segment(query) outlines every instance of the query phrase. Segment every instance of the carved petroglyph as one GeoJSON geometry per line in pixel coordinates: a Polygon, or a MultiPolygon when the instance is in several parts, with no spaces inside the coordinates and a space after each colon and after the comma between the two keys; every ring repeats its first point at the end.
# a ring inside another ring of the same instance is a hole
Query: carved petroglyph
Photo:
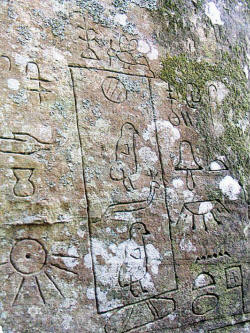
{"type": "Polygon", "coordinates": [[[14,194],[19,197],[27,197],[32,196],[35,192],[35,186],[31,178],[32,178],[33,173],[34,169],[22,168],[13,168],[13,172],[16,178],[16,183],[13,189],[14,194]]]}
{"type": "Polygon", "coordinates": [[[42,244],[36,240],[30,239],[25,239],[17,242],[12,249],[10,255],[10,261],[13,266],[16,270],[18,272],[25,275],[36,274],[40,272],[44,266],[46,262],[46,251],[42,244]]]}
{"type": "Polygon", "coordinates": [[[85,45],[84,49],[81,53],[81,57],[83,58],[95,60],[100,60],[100,58],[95,49],[96,49],[96,45],[98,45],[98,41],[96,37],[97,33],[93,28],[88,28],[88,26],[86,22],[86,20],[84,20],[84,27],[80,25],[77,26],[77,28],[79,32],[79,38],[85,45]]]}
{"type": "MultiPolygon", "coordinates": [[[[218,31],[218,46],[213,36],[212,22],[203,22],[202,12],[208,7],[195,1],[185,4],[185,13],[183,14],[181,0],[169,8],[167,1],[51,1],[40,6],[35,1],[24,7],[25,1],[4,1],[0,12],[1,40],[4,42],[0,53],[0,331],[26,331],[34,327],[45,331],[106,332],[106,333],[210,331],[249,319],[248,258],[246,257],[247,214],[244,193],[244,171],[242,166],[232,174],[233,152],[237,145],[232,143],[235,132],[247,131],[245,119],[236,120],[244,103],[235,103],[232,96],[244,97],[245,79],[240,78],[243,66],[247,77],[244,53],[237,58],[237,75],[233,73],[234,59],[230,59],[234,80],[227,75],[227,51],[234,57],[239,48],[233,44],[240,39],[230,18],[218,31]],[[163,56],[173,65],[165,76],[169,82],[159,79],[163,56]],[[227,46],[228,28],[232,29],[233,37],[227,46]],[[219,145],[211,147],[210,137],[219,145]],[[243,90],[236,80],[244,82],[243,90]],[[188,65],[182,70],[182,60],[188,65]],[[184,38],[178,38],[182,29],[184,38]]],[[[228,9],[223,4],[218,4],[225,23],[228,9]]],[[[244,5],[235,7],[235,18],[244,5]]]]}
{"type": "Polygon", "coordinates": [[[218,226],[224,223],[221,221],[223,214],[223,213],[228,212],[228,211],[223,204],[222,204],[218,201],[200,201],[196,202],[193,202],[185,203],[181,212],[182,219],[186,213],[188,216],[190,212],[191,213],[192,219],[192,230],[200,229],[200,228],[204,227],[205,231],[207,231],[213,227],[214,222],[216,222],[218,226]],[[201,224],[198,227],[197,224],[201,224]]]}
{"type": "Polygon", "coordinates": [[[10,71],[11,69],[11,60],[8,56],[4,55],[1,55],[0,58],[0,70],[3,71],[10,71]]]}
{"type": "Polygon", "coordinates": [[[12,137],[6,137],[0,136],[0,152],[5,153],[11,154],[30,155],[42,150],[50,150],[50,147],[51,143],[49,142],[44,142],[38,139],[32,135],[28,133],[16,132],[12,132],[12,137]]]}
{"type": "Polygon", "coordinates": [[[122,308],[121,310],[114,312],[105,326],[105,333],[124,333],[134,328],[139,328],[145,325],[166,317],[175,311],[176,307],[176,303],[174,299],[168,298],[151,298],[144,302],[131,306],[122,308]]]}
{"type": "MultiPolygon", "coordinates": [[[[97,98],[100,106],[115,115],[116,121],[106,112],[101,111],[102,119],[94,120],[91,108],[96,103],[97,97],[94,91],[89,95],[89,87],[93,78],[93,73],[86,69],[82,71],[72,67],[71,72],[74,89],[76,109],[79,118],[79,137],[83,146],[85,184],[89,205],[89,224],[93,262],[93,271],[96,283],[95,292],[98,313],[103,313],[147,299],[151,299],[166,290],[175,289],[176,285],[173,265],[168,265],[168,269],[162,274],[158,273],[162,266],[160,262],[172,262],[171,246],[169,236],[162,228],[165,224],[163,215],[156,214],[150,223],[156,223],[164,239],[164,252],[158,250],[156,230],[151,230],[148,220],[151,207],[166,214],[165,203],[162,194],[162,187],[160,183],[160,169],[155,145],[145,140],[143,134],[148,125],[153,124],[153,112],[149,98],[150,94],[147,79],[122,75],[112,77],[115,87],[103,84],[107,78],[106,72],[96,71],[94,75],[105,92],[97,98]],[[89,99],[89,107],[85,115],[93,121],[88,123],[82,121],[82,115],[79,108],[80,100],[85,97],[89,99]],[[114,133],[103,138],[98,135],[94,138],[91,133],[91,126],[105,126],[105,133],[114,133]],[[145,119],[136,126],[134,123],[138,102],[136,95],[143,105],[139,112],[145,113],[145,119]],[[123,89],[119,82],[123,83],[128,92],[125,100],[121,102],[121,96],[120,92],[108,94],[116,88],[123,89]],[[102,295],[116,292],[116,302],[106,302],[102,295]],[[96,192],[96,184],[94,188],[92,182],[105,184],[103,190],[96,192]],[[112,253],[107,247],[107,242],[103,240],[112,236],[112,253]],[[96,160],[95,155],[100,153],[103,160],[92,165],[92,161],[96,160]],[[80,80],[82,73],[87,78],[83,86],[80,80]],[[92,140],[86,140],[87,135],[91,135],[92,140]],[[90,176],[90,170],[98,171],[90,176]],[[117,95],[115,102],[110,99],[117,95]],[[110,288],[107,293],[107,282],[110,288]],[[89,152],[87,158],[85,148],[89,152]],[[168,256],[163,255],[168,250],[168,256]],[[119,81],[113,80],[119,77],[119,81]],[[168,279],[168,283],[162,282],[168,279]],[[157,200],[159,194],[161,199],[157,200]],[[100,175],[99,170],[103,170],[100,175]]],[[[152,319],[162,316],[157,308],[159,303],[170,302],[162,300],[155,304],[146,301],[143,306],[149,313],[152,319]]],[[[122,40],[121,46],[125,54],[125,48],[126,40],[122,40]]],[[[114,324],[110,323],[113,330],[114,324]]]]}
{"type": "Polygon", "coordinates": [[[128,122],[123,124],[121,130],[121,134],[117,142],[115,155],[116,155],[115,165],[112,166],[110,170],[110,175],[111,179],[117,181],[122,180],[124,186],[127,191],[131,191],[135,189],[131,178],[132,175],[137,173],[138,163],[137,165],[136,148],[136,135],[138,135],[138,131],[135,128],[133,124],[128,122]]]}
{"type": "Polygon", "coordinates": [[[211,262],[216,260],[219,259],[223,258],[227,259],[231,257],[227,250],[223,251],[221,251],[212,253],[212,252],[208,254],[196,258],[196,262],[207,262],[211,261],[211,262]]]}
{"type": "Polygon", "coordinates": [[[44,84],[49,83],[50,81],[46,79],[42,78],[41,74],[40,73],[40,69],[37,63],[33,62],[28,62],[26,66],[26,75],[30,82],[29,83],[28,90],[32,93],[36,93],[38,94],[38,98],[40,103],[42,102],[42,98],[43,94],[46,94],[51,92],[52,91],[44,87],[44,84]]]}
{"type": "Polygon", "coordinates": [[[10,275],[9,282],[17,281],[17,284],[11,302],[12,306],[16,306],[21,305],[25,306],[33,304],[46,305],[52,301],[51,296],[57,297],[60,299],[65,298],[62,284],[57,282],[59,275],[62,280],[66,274],[68,278],[77,277],[78,272],[65,266],[64,262],[68,263],[68,259],[74,260],[74,266],[77,266],[79,262],[79,257],[75,255],[60,253],[48,253],[47,249],[45,248],[44,243],[37,239],[31,238],[26,238],[22,239],[18,239],[11,248],[8,261],[0,264],[0,273],[7,269],[10,275]],[[61,271],[60,275],[57,273],[61,271]]]}
{"type": "Polygon", "coordinates": [[[119,275],[118,277],[120,286],[123,288],[128,286],[131,293],[134,297],[138,297],[140,293],[148,293],[147,288],[145,287],[143,282],[145,278],[148,271],[147,264],[148,259],[146,251],[144,237],[149,234],[149,232],[143,223],[137,223],[139,222],[133,224],[130,228],[129,233],[129,239],[125,247],[125,259],[122,265],[119,270],[119,275]]]}
{"type": "Polygon", "coordinates": [[[130,201],[113,204],[112,204],[107,208],[102,216],[102,219],[105,220],[115,215],[116,213],[129,212],[137,211],[145,209],[152,204],[153,201],[155,197],[157,189],[159,189],[160,188],[159,183],[153,180],[152,181],[150,185],[148,197],[144,200],[139,201],[135,201],[129,202],[130,201]]]}
{"type": "Polygon", "coordinates": [[[179,149],[179,160],[176,166],[175,165],[175,170],[185,170],[186,172],[186,184],[188,189],[192,191],[194,189],[195,185],[194,179],[193,176],[193,171],[196,170],[201,170],[202,168],[197,162],[195,158],[192,146],[190,142],[186,141],[182,141],[180,144],[179,149]]]}
{"type": "Polygon", "coordinates": [[[236,266],[234,267],[230,267],[225,269],[226,278],[227,284],[227,288],[232,288],[240,286],[242,286],[242,275],[241,268],[240,266],[236,266]]]}
{"type": "Polygon", "coordinates": [[[127,93],[128,93],[123,83],[116,77],[109,76],[105,78],[102,84],[102,90],[105,97],[109,100],[115,103],[120,103],[124,102],[127,98],[127,93]]]}
{"type": "Polygon", "coordinates": [[[199,274],[196,278],[193,284],[193,289],[199,289],[214,285],[215,285],[215,280],[213,276],[211,274],[207,272],[202,272],[204,273],[199,274]]]}
{"type": "Polygon", "coordinates": [[[218,295],[214,294],[210,293],[212,294],[207,294],[199,296],[193,301],[192,306],[193,313],[196,315],[204,315],[215,309],[218,303],[219,299],[218,295]]]}
{"type": "Polygon", "coordinates": [[[112,67],[114,62],[118,61],[125,70],[134,70],[142,68],[149,75],[154,77],[154,75],[150,68],[149,62],[146,56],[137,51],[138,47],[138,40],[134,38],[129,38],[123,34],[119,39],[119,43],[112,39],[110,39],[110,43],[109,48],[107,52],[109,59],[109,66],[112,67]]]}
{"type": "Polygon", "coordinates": [[[187,90],[186,94],[187,94],[186,100],[189,107],[193,108],[197,108],[198,103],[201,101],[201,97],[199,89],[195,83],[189,83],[187,86],[187,90]]]}

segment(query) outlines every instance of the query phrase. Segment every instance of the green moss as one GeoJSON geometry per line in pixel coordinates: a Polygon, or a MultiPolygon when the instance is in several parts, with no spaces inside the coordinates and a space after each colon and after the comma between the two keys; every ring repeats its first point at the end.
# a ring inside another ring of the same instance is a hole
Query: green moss
{"type": "Polygon", "coordinates": [[[212,63],[202,60],[191,59],[186,54],[182,54],[173,56],[167,55],[162,61],[162,68],[160,76],[163,80],[168,82],[176,91],[184,103],[188,97],[188,87],[191,83],[197,92],[201,97],[201,101],[194,107],[197,108],[196,129],[200,134],[202,139],[203,150],[206,154],[208,159],[211,160],[217,156],[224,155],[227,159],[227,163],[232,171],[240,180],[242,184],[246,183],[248,174],[249,150],[247,143],[247,130],[243,128],[247,121],[247,113],[249,109],[249,97],[246,77],[239,59],[225,52],[217,63],[212,63]],[[223,132],[219,135],[215,135],[212,129],[213,115],[209,101],[208,86],[213,82],[220,82],[224,85],[228,92],[221,105],[217,105],[216,111],[222,113],[222,124],[224,128],[223,132]]]}

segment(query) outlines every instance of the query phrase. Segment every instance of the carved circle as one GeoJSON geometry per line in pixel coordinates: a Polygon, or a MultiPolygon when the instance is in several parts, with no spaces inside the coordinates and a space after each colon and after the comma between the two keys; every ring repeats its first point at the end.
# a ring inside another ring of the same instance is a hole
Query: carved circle
{"type": "Polygon", "coordinates": [[[118,78],[110,76],[109,76],[105,78],[102,84],[102,90],[105,97],[109,100],[115,103],[120,103],[124,102],[127,98],[127,91],[124,85],[118,78]]]}
{"type": "Polygon", "coordinates": [[[10,260],[12,264],[17,271],[22,274],[32,274],[39,273],[45,264],[46,260],[46,252],[42,244],[36,240],[30,239],[25,239],[17,242],[12,249],[10,256],[10,260]]]}

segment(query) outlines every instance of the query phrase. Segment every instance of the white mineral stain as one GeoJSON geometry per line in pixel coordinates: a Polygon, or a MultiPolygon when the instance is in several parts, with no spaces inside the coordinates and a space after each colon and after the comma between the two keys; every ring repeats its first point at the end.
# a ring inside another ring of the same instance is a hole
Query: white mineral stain
{"type": "Polygon", "coordinates": [[[128,231],[127,226],[122,226],[124,227],[117,227],[117,229],[116,229],[118,233],[124,233],[128,231]]]}
{"type": "Polygon", "coordinates": [[[172,125],[169,121],[163,120],[158,120],[156,123],[157,128],[158,132],[160,132],[163,137],[164,135],[166,145],[169,146],[173,145],[179,138],[180,140],[180,133],[178,129],[172,125]]]}
{"type": "Polygon", "coordinates": [[[90,268],[88,269],[92,269],[92,259],[91,254],[88,254],[84,256],[84,263],[85,267],[90,268]]]}
{"type": "Polygon", "coordinates": [[[72,320],[73,320],[72,317],[67,314],[64,314],[64,315],[63,319],[64,318],[62,322],[62,326],[64,330],[66,330],[70,329],[72,320]]]}
{"type": "Polygon", "coordinates": [[[78,263],[78,259],[74,258],[62,258],[65,265],[69,268],[74,268],[78,263]]]}
{"type": "Polygon", "coordinates": [[[245,69],[243,69],[247,79],[248,81],[249,75],[249,70],[247,65],[245,65],[244,68],[245,69]]]}
{"type": "MultiPolygon", "coordinates": [[[[156,125],[158,132],[163,132],[160,134],[165,136],[164,137],[168,140],[168,144],[171,145],[177,140],[180,138],[180,134],[179,130],[172,125],[169,121],[163,120],[157,120],[156,125]]],[[[155,143],[155,126],[154,122],[152,122],[143,133],[143,137],[145,141],[149,140],[153,143],[155,143]]]]}
{"type": "Polygon", "coordinates": [[[71,308],[72,309],[77,303],[76,299],[69,298],[65,298],[62,304],[62,307],[67,309],[71,308]]]}
{"type": "Polygon", "coordinates": [[[218,87],[218,102],[221,103],[222,103],[222,102],[225,98],[228,95],[229,91],[225,86],[224,84],[220,83],[218,87]]]}
{"type": "MultiPolygon", "coordinates": [[[[28,312],[32,318],[36,318],[38,314],[39,315],[40,314],[41,316],[41,312],[40,310],[37,306],[33,306],[28,308],[28,312]]],[[[0,333],[2,332],[0,328],[0,333]]]]}
{"type": "Polygon", "coordinates": [[[194,197],[194,193],[192,191],[186,190],[187,191],[183,191],[183,196],[185,201],[192,201],[193,197],[194,197]]]}
{"type": "Polygon", "coordinates": [[[195,283],[195,287],[197,288],[201,287],[206,286],[206,281],[207,283],[206,276],[203,274],[201,274],[196,278],[195,283]]]}
{"type": "Polygon", "coordinates": [[[98,299],[102,306],[103,306],[108,309],[112,309],[114,308],[122,305],[122,302],[120,300],[116,299],[113,298],[112,300],[108,301],[107,298],[107,293],[103,292],[98,286],[97,291],[96,289],[98,299]]]}
{"type": "Polygon", "coordinates": [[[8,160],[9,163],[12,163],[16,160],[12,157],[9,157],[8,160]]]}
{"type": "Polygon", "coordinates": [[[213,24],[223,25],[225,23],[221,20],[220,13],[220,12],[216,6],[214,2],[210,1],[205,7],[205,12],[208,17],[209,17],[213,24]]]}
{"type": "Polygon", "coordinates": [[[84,238],[85,234],[85,231],[84,231],[80,229],[78,229],[77,234],[80,238],[84,238]]]}
{"type": "Polygon", "coordinates": [[[0,333],[3,333],[2,326],[0,326],[0,333]]]}
{"type": "Polygon", "coordinates": [[[125,14],[121,14],[117,13],[114,17],[114,21],[119,24],[123,26],[125,26],[127,23],[127,16],[125,14]]]}
{"type": "Polygon", "coordinates": [[[20,84],[18,80],[14,79],[8,79],[7,81],[8,87],[9,89],[14,90],[18,90],[20,86],[20,84]]]}
{"type": "Polygon", "coordinates": [[[70,256],[74,256],[78,257],[78,255],[77,248],[73,246],[72,246],[68,249],[68,253],[70,256]]]}
{"type": "Polygon", "coordinates": [[[186,240],[185,238],[183,239],[182,239],[179,245],[181,249],[182,250],[186,252],[194,252],[196,251],[196,247],[192,244],[190,240],[186,240]]]}
{"type": "Polygon", "coordinates": [[[166,317],[170,319],[169,320],[173,321],[176,317],[176,314],[170,314],[166,317]]]}
{"type": "Polygon", "coordinates": [[[172,183],[175,188],[178,188],[183,187],[184,183],[180,178],[177,178],[173,179],[172,183]]]}
{"type": "Polygon", "coordinates": [[[116,212],[113,216],[114,219],[119,220],[134,222],[136,222],[136,221],[135,217],[134,217],[132,212],[116,212]]]}
{"type": "Polygon", "coordinates": [[[94,300],[95,298],[95,293],[94,288],[88,288],[86,294],[87,298],[91,300],[94,300]]]}
{"type": "Polygon", "coordinates": [[[26,66],[26,65],[30,60],[30,58],[29,57],[18,54],[16,54],[15,57],[15,61],[16,65],[25,66],[26,66]]]}
{"type": "Polygon", "coordinates": [[[144,40],[140,40],[139,39],[138,44],[137,50],[142,53],[146,53],[150,52],[151,49],[149,44],[145,41],[144,40]]]}
{"type": "Polygon", "coordinates": [[[199,207],[199,214],[205,214],[212,210],[213,206],[214,205],[210,202],[208,201],[206,202],[202,202],[199,207]]]}
{"type": "Polygon", "coordinates": [[[221,170],[221,168],[220,164],[214,161],[210,163],[210,170],[212,171],[216,171],[221,170]]]}
{"type": "Polygon", "coordinates": [[[237,180],[234,179],[230,176],[226,176],[220,181],[219,186],[219,187],[223,194],[227,196],[230,200],[237,200],[239,195],[241,191],[241,188],[237,180]]]}
{"type": "Polygon", "coordinates": [[[151,244],[147,244],[146,247],[146,252],[148,259],[148,264],[150,267],[153,274],[156,275],[158,274],[159,266],[161,263],[161,256],[158,250],[151,244]]]}
{"type": "Polygon", "coordinates": [[[150,60],[154,60],[158,59],[158,54],[159,56],[158,50],[154,45],[152,48],[151,46],[151,50],[148,54],[147,52],[147,55],[150,60]]]}
{"type": "Polygon", "coordinates": [[[139,155],[144,162],[149,162],[149,161],[153,163],[156,163],[158,160],[158,158],[155,152],[153,152],[150,148],[145,146],[146,147],[142,147],[138,152],[139,155]]]}
{"type": "Polygon", "coordinates": [[[117,248],[117,247],[113,242],[112,244],[110,244],[109,248],[115,255],[117,248]]]}

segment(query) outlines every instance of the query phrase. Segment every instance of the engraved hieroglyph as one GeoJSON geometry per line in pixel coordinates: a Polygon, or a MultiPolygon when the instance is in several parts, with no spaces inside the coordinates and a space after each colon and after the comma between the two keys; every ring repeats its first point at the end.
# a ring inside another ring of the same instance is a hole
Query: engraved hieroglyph
{"type": "Polygon", "coordinates": [[[152,143],[145,140],[145,133],[148,126],[154,126],[155,117],[151,102],[150,81],[145,77],[120,74],[115,74],[111,77],[109,71],[70,68],[73,82],[80,141],[82,149],[86,192],[89,210],[89,226],[96,294],[97,308],[100,313],[137,302],[176,288],[175,272],[164,193],[158,154],[158,148],[156,140],[152,143]],[[115,299],[110,299],[111,292],[117,294],[115,299]],[[161,234],[161,249],[157,246],[161,234]],[[92,83],[93,77],[95,82],[94,88],[92,83]]]}
{"type": "MultiPolygon", "coordinates": [[[[1,118],[0,141],[0,162],[2,173],[1,201],[3,208],[0,217],[1,225],[7,225],[37,223],[51,223],[72,221],[74,217],[79,215],[79,206],[76,202],[69,210],[69,201],[72,195],[77,197],[79,183],[77,179],[81,177],[79,173],[74,175],[72,166],[77,164],[80,159],[78,154],[77,127],[72,121],[72,130],[68,127],[59,125],[56,115],[60,112],[60,108],[65,108],[65,118],[70,116],[71,105],[64,106],[59,103],[60,97],[57,92],[58,88],[50,74],[50,80],[43,78],[44,66],[31,60],[24,64],[18,66],[12,57],[3,56],[1,60],[9,66],[3,67],[1,74],[1,118]],[[65,155],[66,150],[70,151],[71,157],[65,155]],[[56,93],[58,101],[54,100],[56,93]],[[69,189],[63,194],[65,188],[69,189]],[[60,162],[60,168],[56,166],[60,162]]],[[[49,72],[48,63],[45,69],[49,72]]]]}
{"type": "Polygon", "coordinates": [[[75,0],[19,1],[3,0],[0,5],[0,292],[0,333],[23,332],[137,333],[164,332],[184,333],[207,332],[245,332],[249,330],[250,313],[247,203],[247,148],[245,144],[248,130],[246,111],[248,107],[247,95],[248,63],[246,22],[247,4],[243,1],[205,1],[107,0],[75,0]]]}

